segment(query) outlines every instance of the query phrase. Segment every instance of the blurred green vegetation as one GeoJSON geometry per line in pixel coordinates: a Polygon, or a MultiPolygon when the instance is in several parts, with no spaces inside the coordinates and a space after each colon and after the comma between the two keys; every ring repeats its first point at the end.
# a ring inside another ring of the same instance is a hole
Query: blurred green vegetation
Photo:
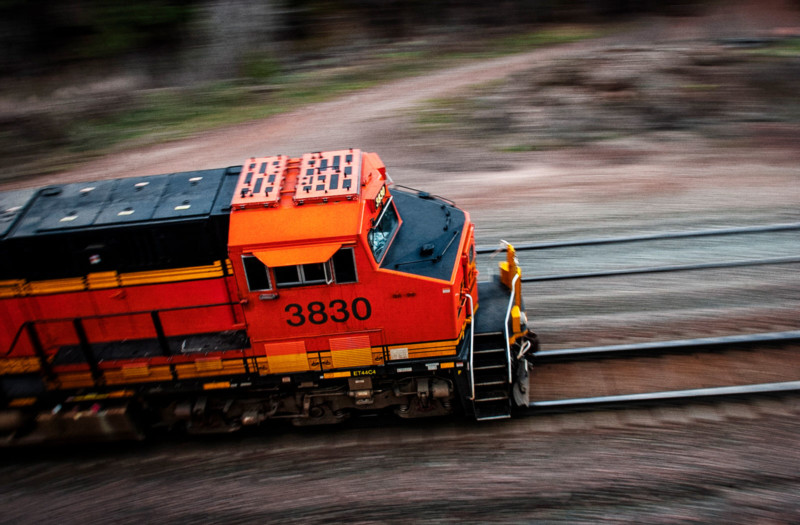
{"type": "Polygon", "coordinates": [[[752,53],[760,55],[783,57],[800,57],[800,38],[787,38],[778,40],[767,46],[759,47],[753,50],[752,53]]]}
{"type": "Polygon", "coordinates": [[[524,51],[543,46],[564,44],[600,36],[604,32],[596,27],[573,25],[550,27],[535,31],[516,33],[498,39],[492,44],[496,52],[504,54],[524,51]]]}

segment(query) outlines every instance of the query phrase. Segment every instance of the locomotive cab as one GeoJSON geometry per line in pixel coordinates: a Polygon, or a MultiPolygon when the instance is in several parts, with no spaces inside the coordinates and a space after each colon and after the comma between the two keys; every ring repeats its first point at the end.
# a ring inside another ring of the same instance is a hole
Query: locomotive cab
{"type": "MultiPolygon", "coordinates": [[[[261,376],[281,375],[281,385],[320,385],[331,379],[347,385],[352,398],[359,391],[359,407],[380,408],[372,405],[398,406],[408,416],[408,395],[394,393],[401,390],[447,401],[435,410],[425,407],[432,415],[448,410],[455,391],[451,370],[456,368],[455,358],[465,349],[465,335],[477,296],[473,227],[467,214],[449,203],[423,193],[392,189],[385,167],[376,155],[352,149],[304,155],[300,160],[281,157],[254,158],[242,169],[231,212],[229,251],[251,342],[250,360],[261,376]],[[382,377],[394,376],[403,369],[409,378],[382,382],[382,377]],[[444,367],[448,379],[437,379],[434,372],[444,367]],[[413,374],[419,367],[426,372],[423,378],[413,374]]],[[[333,414],[351,401],[346,398],[334,403],[333,414]]]]}

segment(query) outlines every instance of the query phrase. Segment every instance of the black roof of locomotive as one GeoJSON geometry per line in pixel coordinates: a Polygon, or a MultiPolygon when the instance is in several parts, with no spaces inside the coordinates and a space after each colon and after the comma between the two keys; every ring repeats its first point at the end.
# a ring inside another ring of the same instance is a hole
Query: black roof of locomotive
{"type": "Polygon", "coordinates": [[[193,171],[161,175],[51,186],[36,190],[22,190],[0,193],[0,207],[18,207],[16,216],[5,232],[0,228],[0,234],[11,239],[59,232],[82,231],[107,227],[116,227],[138,223],[156,224],[179,219],[202,220],[215,215],[227,215],[230,211],[230,201],[241,166],[228,168],[193,171]],[[22,202],[28,196],[28,202],[22,202]]]}
{"type": "Polygon", "coordinates": [[[90,271],[139,271],[207,264],[227,257],[227,232],[231,199],[241,167],[234,167],[45,187],[37,190],[19,190],[0,193],[0,279],[51,279],[81,276],[90,271]],[[102,263],[87,266],[86,255],[93,251],[103,252],[102,263]]]}
{"type": "Polygon", "coordinates": [[[22,190],[13,190],[0,193],[0,239],[3,239],[18,221],[30,203],[34,200],[34,196],[38,190],[34,189],[24,189],[22,190]]]}

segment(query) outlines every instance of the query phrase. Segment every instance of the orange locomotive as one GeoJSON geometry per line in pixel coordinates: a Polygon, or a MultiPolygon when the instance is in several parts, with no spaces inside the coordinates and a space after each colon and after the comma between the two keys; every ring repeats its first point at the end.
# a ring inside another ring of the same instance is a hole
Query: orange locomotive
{"type": "Polygon", "coordinates": [[[296,424],[334,423],[358,412],[392,410],[404,418],[463,412],[482,420],[509,416],[513,406],[527,404],[527,365],[524,357],[536,340],[527,330],[514,251],[509,245],[498,279],[477,282],[473,226],[468,214],[447,201],[421,192],[394,187],[378,155],[351,149],[307,154],[299,158],[276,156],[249,159],[244,166],[0,193],[0,430],[13,438],[30,440],[87,436],[132,437],[153,426],[182,426],[191,431],[227,431],[278,417],[296,424]]]}

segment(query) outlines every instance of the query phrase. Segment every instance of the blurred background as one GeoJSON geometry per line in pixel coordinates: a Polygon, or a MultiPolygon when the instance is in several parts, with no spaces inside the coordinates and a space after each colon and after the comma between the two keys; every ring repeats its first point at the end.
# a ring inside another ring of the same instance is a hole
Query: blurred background
{"type": "MultiPolygon", "coordinates": [[[[229,166],[253,156],[356,147],[380,153],[395,181],[450,198],[472,214],[479,245],[619,236],[800,221],[800,0],[523,0],[467,1],[445,0],[0,0],[0,184],[7,188],[229,166]]],[[[440,523],[534,522],[563,523],[800,523],[796,396],[780,400],[547,416],[483,426],[447,421],[255,434],[241,438],[173,442],[141,448],[4,455],[0,471],[0,523],[132,523],[153,522],[408,523],[425,519],[440,523]]],[[[634,277],[525,284],[527,312],[546,349],[799,329],[800,289],[795,264],[634,277]]],[[[641,250],[627,247],[526,253],[522,261],[527,275],[794,255],[799,245],[796,231],[721,242],[643,243],[641,250]]],[[[676,365],[654,359],[643,366],[659,379],[674,374],[696,386],[710,386],[701,357],[676,365]]],[[[603,370],[588,369],[552,382],[569,386],[603,378],[603,370]]],[[[735,356],[740,370],[769,368],[756,356],[735,356]]],[[[480,278],[486,278],[498,260],[487,256],[480,278]]],[[[622,369],[630,380],[644,373],[622,369]]],[[[797,367],[787,358],[787,375],[797,367]]]]}
{"type": "MultiPolygon", "coordinates": [[[[5,179],[59,171],[125,143],[132,145],[177,139],[205,129],[263,117],[386,81],[440,68],[456,61],[506,54],[614,33],[640,17],[664,16],[678,18],[704,13],[714,3],[700,0],[591,0],[415,1],[383,0],[101,0],[2,0],[0,6],[0,154],[5,160],[0,176],[5,179]]],[[[572,77],[564,71],[550,82],[568,82],[572,77]]],[[[436,123],[442,118],[433,111],[422,124],[436,123]]]]}

